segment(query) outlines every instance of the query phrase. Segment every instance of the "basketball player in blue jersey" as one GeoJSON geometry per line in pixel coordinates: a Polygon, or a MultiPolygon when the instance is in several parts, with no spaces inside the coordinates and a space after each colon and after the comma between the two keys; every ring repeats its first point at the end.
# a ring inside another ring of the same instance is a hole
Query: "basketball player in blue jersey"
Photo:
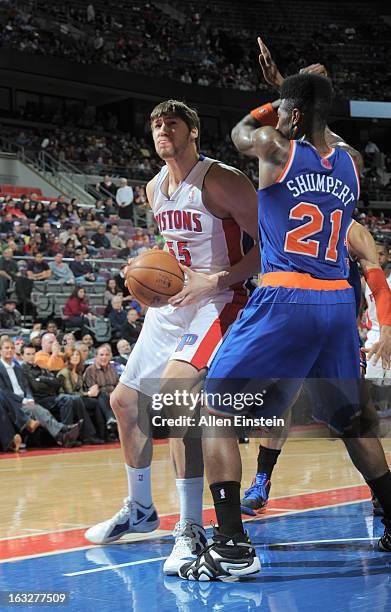
{"type": "MultiPolygon", "coordinates": [[[[358,388],[353,384],[360,374],[354,291],[348,283],[345,241],[359,193],[359,180],[353,157],[341,147],[331,147],[326,143],[325,132],[332,101],[332,90],[329,80],[315,74],[300,74],[286,79],[282,84],[277,128],[266,126],[247,132],[247,153],[259,158],[259,229],[263,275],[261,288],[256,290],[238,322],[234,324],[211,364],[206,383],[209,412],[213,415],[232,416],[236,414],[234,401],[221,403],[218,399],[239,390],[255,379],[255,388],[266,388],[265,403],[250,412],[253,418],[285,413],[295,401],[304,378],[334,379],[336,401],[349,397],[348,413],[352,416],[359,407],[358,388]]],[[[215,580],[250,575],[260,570],[260,562],[241,522],[240,499],[241,461],[236,439],[232,437],[203,437],[204,461],[216,512],[218,525],[212,542],[194,561],[184,564],[178,572],[182,578],[192,580],[215,580]]],[[[378,439],[342,438],[353,461],[385,509],[385,532],[379,543],[380,549],[391,552],[391,474],[378,439]]],[[[260,39],[260,66],[268,68],[270,55],[260,39]]],[[[370,274],[372,268],[369,263],[365,274],[370,274]]]]}
{"type": "MultiPolygon", "coordinates": [[[[257,472],[251,485],[246,491],[241,503],[243,513],[254,516],[261,511],[267,505],[271,484],[271,476],[289,432],[289,420],[285,418],[286,424],[284,429],[277,432],[269,429],[268,436],[261,440],[257,461],[257,472]]],[[[356,315],[359,316],[361,305],[361,280],[357,257],[353,244],[359,245],[360,252],[366,254],[361,264],[365,269],[366,262],[370,261],[374,269],[381,269],[378,259],[376,243],[368,230],[354,220],[348,235],[348,250],[350,257],[349,267],[350,271],[348,281],[355,291],[356,315]]],[[[390,336],[387,326],[383,326],[379,344],[373,348],[375,359],[380,359],[385,368],[389,367],[391,348],[390,336]]],[[[369,397],[360,417],[366,428],[365,435],[376,435],[378,420],[376,412],[369,397]]],[[[373,495],[373,514],[382,515],[383,511],[377,499],[373,495]]],[[[366,365],[365,360],[365,353],[360,348],[361,364],[361,376],[365,376],[366,365]]],[[[379,298],[378,294],[375,298],[375,305],[379,298]]]]}

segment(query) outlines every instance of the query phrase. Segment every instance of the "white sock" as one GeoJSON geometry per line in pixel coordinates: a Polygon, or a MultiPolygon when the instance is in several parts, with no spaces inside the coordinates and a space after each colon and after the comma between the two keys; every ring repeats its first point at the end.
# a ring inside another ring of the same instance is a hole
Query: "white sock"
{"type": "Polygon", "coordinates": [[[127,474],[128,482],[129,497],[131,501],[136,501],[148,508],[152,504],[151,483],[151,468],[150,466],[143,468],[134,468],[125,464],[127,474]]]}
{"type": "Polygon", "coordinates": [[[189,520],[199,525],[203,525],[202,511],[203,497],[203,489],[204,481],[203,477],[199,477],[195,478],[176,479],[176,487],[179,499],[180,511],[180,521],[189,520]]]}

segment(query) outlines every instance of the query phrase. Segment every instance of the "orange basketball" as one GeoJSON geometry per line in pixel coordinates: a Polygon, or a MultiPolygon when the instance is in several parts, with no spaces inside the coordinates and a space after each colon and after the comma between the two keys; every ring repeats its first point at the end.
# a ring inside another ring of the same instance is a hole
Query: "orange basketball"
{"type": "Polygon", "coordinates": [[[126,278],[127,285],[130,292],[137,301],[152,307],[159,307],[167,304],[169,298],[181,291],[184,285],[184,275],[178,264],[177,260],[167,252],[154,249],[141,254],[133,260],[127,269],[126,278]]]}

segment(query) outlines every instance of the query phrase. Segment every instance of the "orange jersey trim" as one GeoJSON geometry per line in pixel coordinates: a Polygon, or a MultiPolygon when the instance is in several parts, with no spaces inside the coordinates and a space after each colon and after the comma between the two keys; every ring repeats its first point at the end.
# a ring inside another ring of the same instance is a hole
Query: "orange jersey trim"
{"type": "Polygon", "coordinates": [[[309,274],[294,272],[271,272],[263,275],[261,281],[261,286],[269,286],[276,287],[281,286],[289,288],[294,288],[316,290],[325,290],[327,291],[349,289],[351,287],[347,280],[342,279],[338,280],[327,280],[315,278],[309,274]]]}
{"type": "Polygon", "coordinates": [[[296,144],[294,140],[290,140],[290,148],[288,158],[283,168],[280,173],[275,182],[277,183],[282,182],[283,178],[284,179],[288,172],[291,166],[293,160],[293,156],[296,149],[296,144]]]}

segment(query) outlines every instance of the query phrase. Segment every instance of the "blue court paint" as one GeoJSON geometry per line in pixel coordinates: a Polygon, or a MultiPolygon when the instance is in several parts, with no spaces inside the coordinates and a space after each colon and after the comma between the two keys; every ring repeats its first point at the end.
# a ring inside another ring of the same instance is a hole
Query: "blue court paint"
{"type": "MultiPolygon", "coordinates": [[[[92,611],[97,612],[173,612],[197,612],[201,610],[247,612],[260,609],[266,612],[306,612],[363,611],[389,612],[391,608],[391,556],[377,551],[374,544],[382,532],[381,520],[372,518],[370,503],[360,502],[251,522],[247,526],[262,563],[262,571],[251,579],[228,583],[190,583],[175,577],[164,577],[162,573],[163,560],[159,558],[168,556],[171,548],[171,538],[163,538],[129,544],[118,544],[38,558],[0,564],[0,590],[69,591],[71,599],[68,605],[56,608],[68,612],[92,611]]],[[[9,606],[6,610],[48,610],[47,606],[9,606]]]]}

